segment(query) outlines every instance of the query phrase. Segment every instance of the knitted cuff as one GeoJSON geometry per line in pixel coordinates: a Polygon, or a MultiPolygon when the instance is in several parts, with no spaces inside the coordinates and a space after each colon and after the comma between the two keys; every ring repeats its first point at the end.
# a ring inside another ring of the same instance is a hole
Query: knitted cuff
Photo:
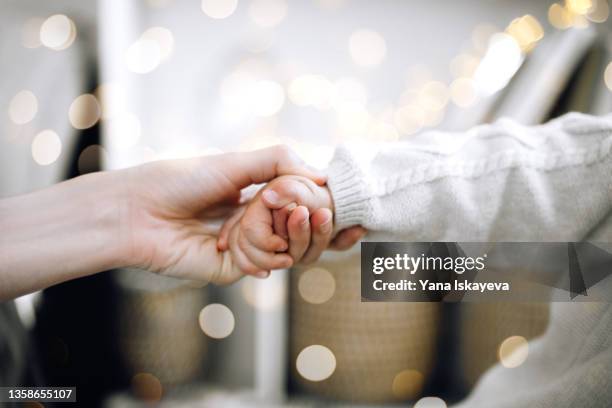
{"type": "Polygon", "coordinates": [[[339,231],[346,228],[357,225],[363,225],[369,211],[369,204],[366,183],[358,165],[347,149],[343,147],[338,147],[336,151],[327,171],[328,177],[328,185],[334,202],[335,212],[335,231],[339,231]]]}

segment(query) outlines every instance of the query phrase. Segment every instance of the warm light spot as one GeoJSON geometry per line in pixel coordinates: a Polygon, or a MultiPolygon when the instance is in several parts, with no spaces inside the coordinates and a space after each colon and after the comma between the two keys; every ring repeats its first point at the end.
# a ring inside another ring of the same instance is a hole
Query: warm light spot
{"type": "Polygon", "coordinates": [[[489,42],[492,36],[500,31],[500,29],[493,25],[484,23],[486,24],[479,24],[473,29],[471,37],[473,46],[478,53],[484,53],[489,45],[489,42]]]}
{"type": "Polygon", "coordinates": [[[452,101],[458,106],[464,108],[470,107],[476,102],[477,98],[477,94],[476,87],[474,81],[468,78],[458,78],[453,81],[450,87],[451,97],[452,101]]]}
{"type": "Polygon", "coordinates": [[[331,350],[324,346],[320,345],[312,345],[303,349],[299,354],[296,360],[296,369],[301,376],[308,380],[316,382],[325,380],[331,376],[335,370],[336,366],[336,359],[331,350]]]}
{"type": "Polygon", "coordinates": [[[420,106],[427,111],[433,110],[437,111],[443,109],[449,101],[450,96],[448,87],[444,83],[437,81],[430,81],[422,87],[419,93],[418,100],[419,106],[420,106]]]}
{"type": "Polygon", "coordinates": [[[406,78],[406,88],[416,88],[421,87],[425,83],[432,80],[432,73],[430,69],[425,65],[421,64],[417,64],[412,66],[407,69],[406,78]]]}
{"type": "Polygon", "coordinates": [[[133,113],[125,112],[111,117],[106,123],[109,137],[109,146],[114,149],[123,150],[132,147],[138,143],[141,135],[141,125],[139,120],[133,113]]]}
{"type": "Polygon", "coordinates": [[[515,19],[510,23],[506,31],[511,36],[512,36],[519,46],[524,52],[530,51],[536,44],[539,41],[543,38],[544,34],[543,29],[537,19],[530,15],[525,15],[525,16],[515,19]]]}
{"type": "Polygon", "coordinates": [[[609,17],[609,9],[608,0],[596,0],[593,6],[587,15],[588,20],[593,22],[600,23],[606,22],[609,17]]]}
{"type": "Polygon", "coordinates": [[[527,358],[529,349],[527,340],[521,336],[511,336],[502,342],[499,347],[498,354],[499,359],[502,365],[508,368],[514,368],[519,366],[525,362],[527,358]]]}
{"type": "Polygon", "coordinates": [[[286,17],[288,8],[286,0],[253,0],[250,5],[249,10],[249,16],[253,22],[259,26],[267,28],[273,27],[281,23],[286,17]]]}
{"type": "Polygon", "coordinates": [[[154,42],[158,45],[160,53],[161,60],[165,60],[169,58],[173,52],[174,44],[174,37],[171,31],[164,27],[151,27],[142,34],[141,39],[145,40],[149,40],[154,42]]]}
{"type": "Polygon", "coordinates": [[[40,38],[40,31],[41,27],[45,20],[41,18],[34,17],[27,20],[24,24],[22,30],[22,45],[27,48],[31,48],[32,49],[40,47],[42,44],[40,38]]]}
{"type": "Polygon", "coordinates": [[[242,295],[248,304],[257,309],[267,311],[277,309],[284,304],[287,294],[286,288],[282,281],[270,279],[264,281],[248,276],[242,279],[241,286],[242,295]]]}
{"type": "Polygon", "coordinates": [[[376,120],[371,123],[368,132],[368,136],[373,139],[377,142],[386,142],[397,141],[399,138],[399,133],[395,126],[391,124],[384,121],[376,120]]]}
{"type": "Polygon", "coordinates": [[[413,408],[447,408],[445,401],[437,397],[425,397],[420,399],[419,399],[413,408]]]}
{"type": "Polygon", "coordinates": [[[445,115],[445,111],[444,109],[441,109],[437,110],[425,110],[424,119],[424,126],[431,127],[433,127],[437,126],[442,123],[443,120],[445,115]]]}
{"type": "Polygon", "coordinates": [[[108,153],[102,146],[98,145],[90,145],[83,150],[80,154],[77,162],[79,174],[84,174],[96,171],[99,171],[108,158],[108,153]]]}
{"type": "Polygon", "coordinates": [[[301,296],[306,302],[314,304],[321,304],[327,302],[333,295],[335,291],[335,280],[332,274],[326,269],[317,267],[306,270],[300,275],[298,283],[298,290],[301,296]]]}
{"type": "Polygon", "coordinates": [[[32,158],[40,165],[48,165],[53,163],[57,160],[61,153],[62,147],[61,141],[57,133],[51,130],[43,130],[35,136],[31,146],[32,158]]]}
{"type": "Polygon", "coordinates": [[[95,125],[100,118],[101,110],[97,100],[95,96],[91,94],[84,94],[77,97],[70,106],[68,115],[70,122],[75,129],[86,129],[95,125]]]}
{"type": "Polygon", "coordinates": [[[479,59],[473,55],[467,54],[460,54],[452,60],[450,66],[450,70],[451,74],[455,77],[471,77],[475,72],[477,68],[479,63],[479,59]]]}
{"type": "Polygon", "coordinates": [[[498,33],[492,37],[487,51],[474,75],[474,79],[478,89],[484,95],[491,95],[504,88],[520,67],[523,61],[523,55],[521,49],[515,39],[509,35],[504,33],[498,33]]]}
{"type": "Polygon", "coordinates": [[[593,4],[592,0],[566,0],[565,3],[568,10],[572,13],[582,15],[586,14],[593,8],[593,4]]]}
{"type": "Polygon", "coordinates": [[[257,116],[270,116],[279,112],[284,104],[285,96],[283,87],[275,81],[269,80],[260,80],[254,83],[252,93],[252,106],[257,116]]]}
{"type": "Polygon", "coordinates": [[[559,29],[565,29],[569,28],[572,24],[573,19],[571,13],[563,6],[557,3],[553,3],[550,7],[548,11],[548,19],[551,24],[555,27],[559,29]]]}
{"type": "Polygon", "coordinates": [[[68,48],[74,41],[76,37],[76,28],[72,20],[66,16],[58,14],[59,15],[54,15],[46,19],[40,28],[40,40],[42,44],[51,49],[56,50],[62,50],[68,48]]]}
{"type": "Polygon", "coordinates": [[[158,378],[149,373],[138,373],[132,379],[131,384],[134,395],[140,400],[150,403],[161,400],[163,393],[162,385],[158,378]]]}
{"type": "Polygon", "coordinates": [[[400,132],[405,135],[411,135],[419,131],[423,127],[425,118],[425,113],[423,109],[414,105],[403,105],[394,113],[394,123],[400,132]]]}
{"type": "Polygon", "coordinates": [[[102,118],[108,119],[126,110],[127,100],[127,93],[125,89],[117,83],[111,82],[100,84],[94,93],[99,103],[102,118]]]}
{"type": "Polygon", "coordinates": [[[422,373],[413,369],[407,369],[401,371],[397,374],[395,376],[392,383],[392,392],[395,397],[402,400],[414,399],[421,394],[424,383],[424,377],[422,373]]]}
{"type": "Polygon", "coordinates": [[[208,16],[215,19],[223,19],[228,17],[232,15],[236,9],[238,1],[236,0],[202,0],[201,4],[201,8],[204,13],[208,16]]]}
{"type": "Polygon", "coordinates": [[[35,95],[30,90],[22,90],[13,97],[10,102],[8,111],[9,117],[13,123],[20,125],[25,124],[33,120],[37,113],[38,109],[38,101],[35,95]]]}
{"type": "Polygon", "coordinates": [[[349,50],[352,60],[358,65],[366,67],[372,67],[380,64],[386,56],[387,48],[385,40],[381,34],[373,30],[365,29],[361,29],[352,33],[349,39],[349,50]]]}
{"type": "Polygon", "coordinates": [[[293,103],[299,106],[313,106],[319,109],[326,109],[330,107],[332,95],[334,90],[333,85],[327,78],[319,75],[306,74],[293,79],[290,83],[288,89],[288,96],[293,103]]]}
{"type": "Polygon", "coordinates": [[[127,49],[125,56],[127,67],[131,72],[142,74],[148,73],[154,70],[161,63],[162,55],[161,49],[157,41],[149,39],[140,38],[127,49]]]}
{"type": "Polygon", "coordinates": [[[227,337],[233,332],[235,325],[235,319],[231,310],[227,306],[216,303],[214,304],[209,304],[202,309],[199,315],[199,323],[203,332],[210,337],[217,339],[221,339],[227,337]]]}
{"type": "Polygon", "coordinates": [[[610,62],[607,66],[604,73],[604,80],[607,87],[611,92],[612,90],[612,62],[610,62]]]}

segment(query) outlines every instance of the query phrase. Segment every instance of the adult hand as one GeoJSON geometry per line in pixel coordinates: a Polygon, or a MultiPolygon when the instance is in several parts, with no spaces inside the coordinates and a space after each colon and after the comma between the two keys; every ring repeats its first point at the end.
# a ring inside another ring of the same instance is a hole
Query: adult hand
{"type": "Polygon", "coordinates": [[[325,177],[304,165],[289,149],[282,145],[248,153],[234,153],[191,159],[157,162],[130,169],[127,197],[127,210],[124,221],[130,228],[126,261],[135,266],[165,275],[182,278],[210,281],[223,284],[233,282],[242,276],[241,271],[233,265],[229,254],[217,250],[218,225],[211,222],[214,218],[231,216],[238,206],[242,189],[252,184],[262,183],[282,175],[298,175],[306,177],[321,185],[325,183],[325,177]]]}

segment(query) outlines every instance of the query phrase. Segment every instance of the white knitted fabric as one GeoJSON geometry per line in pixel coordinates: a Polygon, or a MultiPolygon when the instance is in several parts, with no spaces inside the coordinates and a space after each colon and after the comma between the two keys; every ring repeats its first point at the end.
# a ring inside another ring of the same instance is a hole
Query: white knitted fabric
{"type": "MultiPolygon", "coordinates": [[[[462,133],[427,132],[405,142],[362,147],[339,147],[329,167],[329,184],[335,203],[336,227],[340,229],[353,225],[362,225],[371,231],[368,240],[436,241],[571,241],[588,240],[612,242],[612,116],[596,117],[572,113],[541,126],[525,127],[505,119],[462,133]]],[[[554,303],[547,333],[530,344],[529,358],[521,367],[510,369],[497,365],[487,372],[461,407],[612,407],[612,309],[609,303],[554,303]]],[[[598,284],[597,290],[612,292],[612,277],[598,284]]]]}

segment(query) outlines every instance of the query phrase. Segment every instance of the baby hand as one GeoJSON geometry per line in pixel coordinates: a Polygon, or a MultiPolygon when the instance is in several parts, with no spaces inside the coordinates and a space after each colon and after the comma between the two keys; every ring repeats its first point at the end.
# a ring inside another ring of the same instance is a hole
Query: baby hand
{"type": "MultiPolygon", "coordinates": [[[[220,250],[229,249],[234,263],[246,273],[260,277],[267,277],[271,269],[284,269],[301,260],[308,260],[310,248],[327,247],[331,238],[333,212],[333,202],[328,189],[318,185],[306,178],[298,176],[282,176],[272,181],[265,187],[237,214],[224,224],[219,235],[218,246],[220,250]],[[274,211],[270,210],[262,198],[266,197],[266,202],[273,201],[277,191],[296,197],[296,201],[274,211]]],[[[317,248],[313,261],[321,253],[317,248]]]]}

